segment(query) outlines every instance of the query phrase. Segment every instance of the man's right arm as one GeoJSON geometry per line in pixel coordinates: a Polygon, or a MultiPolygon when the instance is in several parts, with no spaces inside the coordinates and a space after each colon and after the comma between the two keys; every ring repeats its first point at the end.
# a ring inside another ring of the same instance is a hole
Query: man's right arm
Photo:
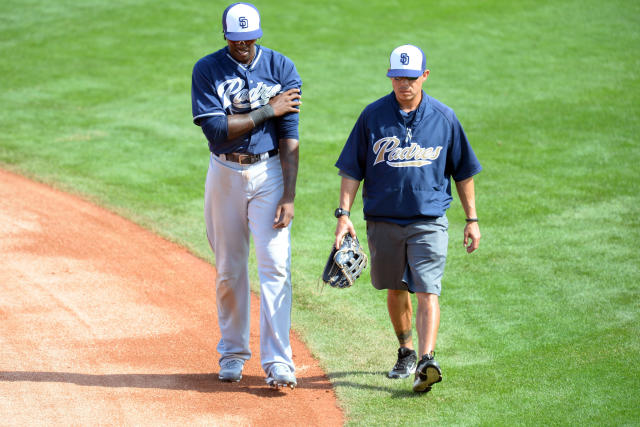
{"type": "MultiPolygon", "coordinates": [[[[355,198],[360,185],[360,181],[342,176],[339,207],[350,212],[355,198]]],[[[349,233],[354,237],[356,237],[355,229],[348,215],[343,215],[338,218],[335,236],[335,246],[338,250],[345,234],[349,233]]]]}
{"type": "Polygon", "coordinates": [[[300,98],[300,89],[294,88],[277,95],[270,99],[268,104],[250,112],[242,114],[220,115],[213,116],[202,123],[202,129],[208,139],[214,143],[220,143],[235,139],[247,133],[267,120],[275,117],[279,117],[291,112],[298,113],[299,111],[298,106],[301,105],[300,98]]]}

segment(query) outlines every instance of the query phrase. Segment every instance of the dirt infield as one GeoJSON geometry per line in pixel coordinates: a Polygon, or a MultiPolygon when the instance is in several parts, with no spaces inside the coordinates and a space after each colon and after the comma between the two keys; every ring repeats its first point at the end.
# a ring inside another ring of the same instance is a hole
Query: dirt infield
{"type": "Polygon", "coordinates": [[[245,366],[243,381],[235,384],[218,382],[216,345],[219,339],[215,308],[214,268],[181,248],[113,214],[80,199],[0,170],[0,425],[311,425],[338,426],[344,423],[331,384],[309,352],[295,336],[292,342],[299,384],[295,390],[276,391],[267,387],[259,361],[258,338],[258,300],[253,298],[251,346],[254,356],[245,366]]]}

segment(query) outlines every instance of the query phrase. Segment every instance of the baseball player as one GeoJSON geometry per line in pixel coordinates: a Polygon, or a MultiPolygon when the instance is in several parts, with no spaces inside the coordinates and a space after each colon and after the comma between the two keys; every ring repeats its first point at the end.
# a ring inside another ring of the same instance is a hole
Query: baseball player
{"type": "Polygon", "coordinates": [[[193,68],[192,83],[192,107],[194,123],[200,126],[207,139],[211,153],[205,187],[205,217],[208,240],[215,254],[217,271],[216,290],[218,317],[221,339],[217,347],[220,357],[219,380],[236,382],[241,380],[244,364],[251,356],[249,345],[250,329],[250,290],[248,274],[248,258],[251,235],[255,246],[260,286],[260,358],[269,386],[296,386],[295,370],[290,343],[291,310],[290,229],[294,211],[295,188],[298,165],[298,130],[301,80],[292,61],[278,52],[256,44],[256,40],[262,36],[259,11],[250,3],[233,3],[225,9],[222,18],[223,31],[227,46],[200,59],[193,68]]]}
{"type": "Polygon", "coordinates": [[[391,51],[388,73],[394,91],[369,105],[362,111],[336,163],[341,175],[340,205],[336,211],[337,223],[335,244],[337,248],[345,233],[356,235],[349,213],[360,184],[363,179],[363,207],[371,259],[371,281],[376,290],[386,289],[388,312],[400,346],[395,366],[388,374],[388,378],[405,378],[415,372],[414,392],[428,392],[433,384],[442,381],[442,371],[434,358],[436,339],[440,320],[439,297],[447,252],[448,238],[448,221],[445,213],[452,200],[450,177],[454,179],[460,200],[467,217],[463,242],[469,254],[479,247],[480,233],[476,213],[473,176],[481,171],[481,167],[454,112],[448,107],[425,93],[421,88],[429,75],[423,50],[413,45],[402,45],[391,51]],[[410,293],[415,293],[417,300],[416,327],[418,335],[418,355],[414,349],[412,337],[412,306],[410,293]]]}

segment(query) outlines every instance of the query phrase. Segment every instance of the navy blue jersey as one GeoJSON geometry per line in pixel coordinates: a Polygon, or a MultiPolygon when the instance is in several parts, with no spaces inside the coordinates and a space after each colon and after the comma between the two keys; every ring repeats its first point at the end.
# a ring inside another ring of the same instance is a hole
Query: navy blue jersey
{"type": "Polygon", "coordinates": [[[423,92],[421,104],[414,112],[407,114],[402,111],[393,92],[368,105],[360,115],[344,147],[336,165],[343,173],[358,180],[364,180],[363,199],[365,219],[407,224],[429,217],[438,217],[444,215],[452,200],[450,177],[457,181],[462,181],[480,172],[482,168],[470,145],[460,124],[452,109],[423,92]]]}
{"type": "MultiPolygon", "coordinates": [[[[246,65],[238,62],[229,53],[228,46],[202,58],[194,65],[192,77],[192,110],[194,123],[198,125],[212,116],[224,116],[239,113],[246,113],[266,105],[273,96],[292,88],[301,88],[302,82],[292,61],[280,53],[256,44],[256,55],[251,64],[246,65]]],[[[278,140],[284,138],[299,139],[298,132],[299,113],[291,113],[266,121],[249,132],[236,139],[214,144],[210,141],[210,150],[216,154],[235,152],[262,153],[277,148],[278,140]]]]}

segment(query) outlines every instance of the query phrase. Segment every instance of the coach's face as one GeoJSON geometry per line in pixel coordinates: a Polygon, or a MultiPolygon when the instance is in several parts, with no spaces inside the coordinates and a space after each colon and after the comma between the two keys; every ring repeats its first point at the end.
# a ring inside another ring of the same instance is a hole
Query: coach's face
{"type": "Polygon", "coordinates": [[[254,59],[256,51],[255,45],[256,39],[252,40],[240,41],[235,41],[227,40],[229,51],[232,57],[239,62],[245,64],[249,64],[254,59]]]}
{"type": "Polygon", "coordinates": [[[429,70],[425,70],[425,72],[420,76],[416,78],[398,77],[390,77],[396,98],[401,106],[409,106],[416,107],[419,103],[421,99],[422,85],[427,79],[429,74],[429,70]]]}

